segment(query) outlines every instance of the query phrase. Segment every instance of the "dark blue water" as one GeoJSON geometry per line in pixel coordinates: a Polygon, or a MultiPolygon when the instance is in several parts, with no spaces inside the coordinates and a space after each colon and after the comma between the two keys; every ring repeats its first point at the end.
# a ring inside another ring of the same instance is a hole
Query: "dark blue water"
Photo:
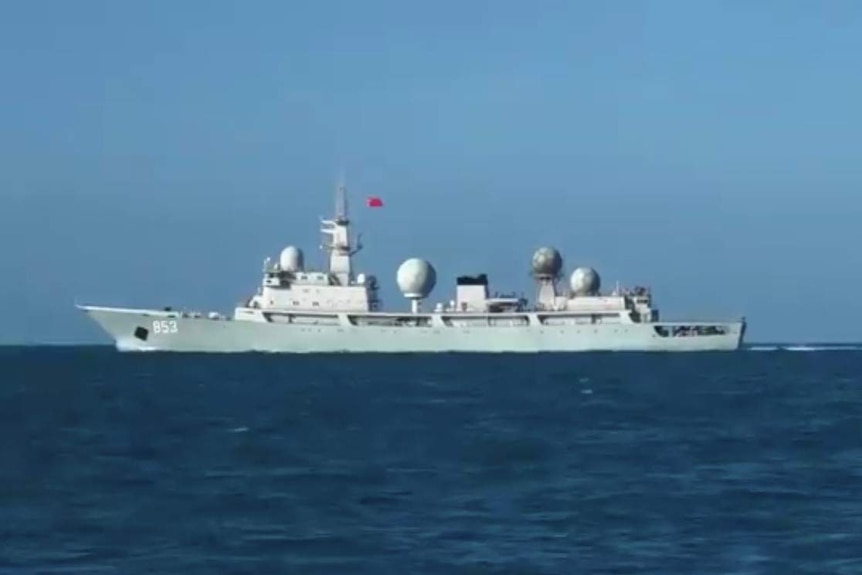
{"type": "Polygon", "coordinates": [[[108,348],[7,349],[0,353],[0,573],[268,573],[518,573],[723,574],[862,573],[862,351],[750,351],[731,354],[379,357],[121,355],[108,348]]]}

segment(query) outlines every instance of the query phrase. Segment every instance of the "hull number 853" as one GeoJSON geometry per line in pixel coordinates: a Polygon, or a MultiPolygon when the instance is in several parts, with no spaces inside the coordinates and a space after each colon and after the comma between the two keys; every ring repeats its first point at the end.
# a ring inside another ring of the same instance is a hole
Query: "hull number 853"
{"type": "Polygon", "coordinates": [[[156,334],[172,334],[178,332],[178,328],[176,320],[157,320],[152,322],[152,331],[156,334]]]}

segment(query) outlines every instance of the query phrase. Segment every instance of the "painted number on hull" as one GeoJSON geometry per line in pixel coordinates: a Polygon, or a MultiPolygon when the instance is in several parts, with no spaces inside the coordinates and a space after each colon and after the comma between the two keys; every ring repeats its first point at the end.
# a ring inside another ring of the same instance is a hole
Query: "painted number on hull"
{"type": "Polygon", "coordinates": [[[160,321],[153,321],[152,326],[154,334],[169,334],[178,333],[178,328],[176,320],[162,320],[160,321]]]}

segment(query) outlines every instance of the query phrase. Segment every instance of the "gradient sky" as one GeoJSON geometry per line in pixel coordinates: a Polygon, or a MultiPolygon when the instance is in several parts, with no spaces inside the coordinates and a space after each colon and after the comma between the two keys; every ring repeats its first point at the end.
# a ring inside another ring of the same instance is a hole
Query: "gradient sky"
{"type": "Polygon", "coordinates": [[[487,272],[495,289],[534,294],[527,273],[531,252],[544,243],[561,249],[568,269],[581,263],[597,267],[605,284],[650,284],[664,318],[749,318],[752,341],[862,341],[860,240],[862,208],[862,2],[836,0],[536,2],[275,1],[151,0],[145,2],[30,0],[0,6],[0,292],[4,310],[0,342],[108,342],[74,306],[75,302],[135,306],[180,306],[226,311],[257,287],[262,260],[290,242],[304,247],[307,263],[320,263],[318,217],[331,213],[333,184],[343,170],[366,248],[357,259],[358,267],[379,275],[388,305],[407,310],[395,287],[395,269],[406,256],[428,257],[439,271],[433,301],[450,300],[456,274],[487,272]],[[370,193],[384,198],[385,208],[371,211],[361,204],[370,193]]]}

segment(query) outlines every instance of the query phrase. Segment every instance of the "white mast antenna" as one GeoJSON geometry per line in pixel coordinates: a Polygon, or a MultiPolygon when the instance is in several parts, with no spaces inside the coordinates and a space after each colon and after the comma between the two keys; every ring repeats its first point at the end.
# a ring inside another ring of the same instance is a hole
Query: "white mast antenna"
{"type": "Polygon", "coordinates": [[[346,187],[343,173],[339,179],[336,189],[335,208],[335,220],[339,223],[346,224],[349,222],[348,217],[348,207],[346,193],[346,187]]]}
{"type": "Polygon", "coordinates": [[[351,260],[351,256],[361,249],[361,243],[354,248],[351,244],[349,231],[350,225],[348,216],[346,190],[342,175],[336,188],[335,201],[335,212],[333,220],[323,220],[321,231],[327,238],[324,248],[329,254],[329,274],[336,279],[340,285],[350,285],[353,279],[351,260]]]}

